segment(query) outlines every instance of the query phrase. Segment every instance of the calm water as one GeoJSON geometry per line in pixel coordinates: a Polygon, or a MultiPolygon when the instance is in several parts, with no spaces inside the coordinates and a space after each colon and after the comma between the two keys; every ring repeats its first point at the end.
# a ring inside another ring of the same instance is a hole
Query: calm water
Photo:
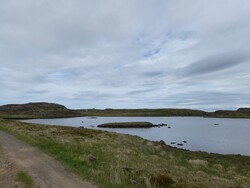
{"type": "Polygon", "coordinates": [[[61,125],[77,127],[82,126],[86,128],[105,130],[113,132],[136,135],[149,140],[158,141],[163,140],[170,145],[194,151],[202,151],[225,154],[233,154],[250,155],[250,119],[223,119],[213,118],[191,117],[99,117],[95,118],[87,117],[79,117],[77,118],[55,119],[44,119],[26,120],[25,122],[53,125],[61,125]],[[166,123],[171,126],[171,128],[165,127],[157,128],[139,129],[119,129],[97,128],[96,126],[99,124],[113,122],[132,122],[134,121],[146,121],[151,122],[154,124],[166,123]],[[178,146],[170,142],[183,143],[184,146],[178,146]],[[182,142],[187,140],[187,144],[182,142]]]}

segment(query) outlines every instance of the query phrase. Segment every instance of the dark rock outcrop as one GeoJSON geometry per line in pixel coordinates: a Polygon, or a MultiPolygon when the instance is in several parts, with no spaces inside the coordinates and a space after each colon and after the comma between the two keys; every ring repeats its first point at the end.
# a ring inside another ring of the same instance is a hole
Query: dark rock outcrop
{"type": "Polygon", "coordinates": [[[159,141],[161,145],[166,145],[166,143],[162,140],[159,141]]]}

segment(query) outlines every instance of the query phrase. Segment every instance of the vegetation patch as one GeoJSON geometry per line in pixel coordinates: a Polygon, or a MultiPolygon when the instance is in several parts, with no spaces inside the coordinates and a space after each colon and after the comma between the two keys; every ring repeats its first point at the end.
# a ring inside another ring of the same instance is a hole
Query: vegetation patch
{"type": "Polygon", "coordinates": [[[176,182],[172,179],[172,178],[165,174],[155,174],[157,175],[152,175],[150,179],[151,186],[152,185],[159,187],[165,187],[163,188],[169,187],[176,182]]]}
{"type": "Polygon", "coordinates": [[[189,163],[195,166],[207,166],[208,164],[208,162],[204,160],[197,159],[195,160],[189,160],[189,163]]]}
{"type": "Polygon", "coordinates": [[[17,173],[16,178],[17,181],[23,183],[27,188],[32,187],[33,183],[33,181],[31,177],[25,172],[23,171],[21,171],[17,173]]]}
{"type": "Polygon", "coordinates": [[[152,123],[148,122],[115,122],[113,123],[107,123],[98,125],[98,127],[105,128],[151,128],[155,126],[152,123]]]}

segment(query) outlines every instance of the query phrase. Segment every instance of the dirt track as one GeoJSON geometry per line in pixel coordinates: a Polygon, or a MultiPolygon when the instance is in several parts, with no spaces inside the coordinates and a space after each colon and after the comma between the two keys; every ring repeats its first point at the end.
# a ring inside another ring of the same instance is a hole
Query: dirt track
{"type": "MultiPolygon", "coordinates": [[[[18,140],[12,136],[4,132],[0,131],[0,144],[3,154],[7,156],[8,160],[13,162],[19,169],[26,171],[30,175],[34,182],[34,187],[47,188],[91,188],[95,187],[90,183],[84,182],[79,178],[75,175],[69,172],[60,164],[54,159],[50,157],[36,149],[18,140]]],[[[11,187],[6,185],[2,185],[5,187],[11,187]]]]}

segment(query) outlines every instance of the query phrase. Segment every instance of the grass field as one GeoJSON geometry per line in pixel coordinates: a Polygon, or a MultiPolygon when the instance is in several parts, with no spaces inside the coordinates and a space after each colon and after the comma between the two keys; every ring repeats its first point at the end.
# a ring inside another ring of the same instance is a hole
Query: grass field
{"type": "Polygon", "coordinates": [[[227,155],[211,154],[200,152],[192,152],[174,148],[157,142],[148,141],[138,137],[88,129],[67,127],[38,125],[18,122],[11,120],[0,120],[0,129],[14,135],[18,138],[40,149],[50,155],[54,157],[69,169],[77,174],[85,180],[94,182],[98,187],[109,188],[152,187],[181,187],[185,188],[214,187],[233,187],[237,188],[246,187],[250,187],[250,157],[246,157],[237,155],[227,155]]]}

